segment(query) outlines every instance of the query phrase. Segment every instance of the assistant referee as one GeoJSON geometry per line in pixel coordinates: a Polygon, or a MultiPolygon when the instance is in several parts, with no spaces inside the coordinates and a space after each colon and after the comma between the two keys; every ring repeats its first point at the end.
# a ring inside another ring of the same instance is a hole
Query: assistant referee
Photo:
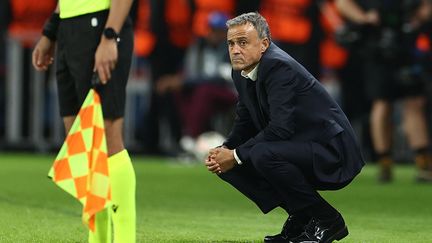
{"type": "Polygon", "coordinates": [[[73,122],[91,86],[92,73],[97,72],[103,85],[97,89],[100,95],[105,122],[106,137],[109,159],[108,159],[111,181],[111,195],[113,204],[111,208],[96,214],[96,232],[89,232],[89,242],[112,242],[112,234],[116,243],[135,242],[136,232],[135,191],[136,183],[134,170],[128,153],[124,146],[122,131],[125,104],[126,86],[130,67],[133,48],[133,32],[131,20],[127,17],[133,0],[59,0],[56,9],[43,28],[42,35],[33,52],[33,65],[39,71],[44,71],[53,63],[56,43],[57,45],[56,58],[57,64],[56,71],[60,111],[64,121],[66,132],[69,132],[73,122]]]}

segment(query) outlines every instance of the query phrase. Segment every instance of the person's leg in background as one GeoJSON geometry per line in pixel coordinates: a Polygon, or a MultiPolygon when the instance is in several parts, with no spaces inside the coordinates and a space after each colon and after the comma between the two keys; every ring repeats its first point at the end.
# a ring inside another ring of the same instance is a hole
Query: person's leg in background
{"type": "Polygon", "coordinates": [[[430,169],[432,160],[431,155],[429,149],[430,142],[429,140],[427,124],[425,114],[425,107],[426,101],[425,97],[421,96],[416,96],[414,97],[409,97],[404,100],[403,107],[403,127],[409,143],[410,147],[414,153],[415,157],[415,161],[418,171],[417,180],[422,181],[432,181],[432,174],[430,169]]]}
{"type": "Polygon", "coordinates": [[[373,149],[376,156],[379,169],[378,180],[384,183],[392,181],[393,177],[392,170],[393,163],[392,154],[392,147],[393,123],[392,119],[393,109],[393,101],[400,96],[398,96],[395,78],[391,74],[394,67],[385,63],[384,61],[379,58],[374,59],[375,54],[363,59],[362,68],[364,74],[364,78],[366,93],[371,102],[371,108],[369,120],[370,124],[370,133],[373,149]]]}
{"type": "Polygon", "coordinates": [[[381,99],[373,101],[372,105],[370,118],[371,136],[375,152],[378,158],[378,163],[380,167],[379,180],[382,182],[388,182],[392,180],[392,169],[393,161],[391,157],[392,133],[393,129],[392,128],[391,113],[392,115],[392,104],[388,101],[381,99]]]}

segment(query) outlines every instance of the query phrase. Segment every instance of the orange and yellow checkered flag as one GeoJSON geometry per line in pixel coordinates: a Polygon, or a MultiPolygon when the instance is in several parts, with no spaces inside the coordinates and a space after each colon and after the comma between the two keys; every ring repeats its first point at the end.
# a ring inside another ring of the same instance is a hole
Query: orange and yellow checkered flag
{"type": "Polygon", "coordinates": [[[79,200],[83,205],[83,222],[94,232],[95,214],[108,206],[111,198],[107,150],[102,111],[99,95],[91,88],[76,118],[66,139],[59,152],[49,173],[49,175],[58,186],[79,200]]]}

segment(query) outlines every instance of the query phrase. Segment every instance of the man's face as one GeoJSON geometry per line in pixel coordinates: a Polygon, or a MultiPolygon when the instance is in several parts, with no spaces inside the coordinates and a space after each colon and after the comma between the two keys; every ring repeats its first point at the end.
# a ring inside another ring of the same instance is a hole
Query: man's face
{"type": "Polygon", "coordinates": [[[269,41],[267,38],[261,39],[259,38],[258,33],[254,27],[251,23],[245,23],[247,24],[233,26],[228,29],[227,35],[227,39],[230,57],[232,66],[234,70],[243,70],[246,72],[250,72],[256,65],[259,61],[263,53],[269,45],[269,41]]]}

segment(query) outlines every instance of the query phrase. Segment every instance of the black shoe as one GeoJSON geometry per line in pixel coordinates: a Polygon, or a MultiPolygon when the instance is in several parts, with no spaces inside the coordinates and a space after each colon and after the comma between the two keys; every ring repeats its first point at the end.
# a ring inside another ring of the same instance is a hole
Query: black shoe
{"type": "Polygon", "coordinates": [[[393,181],[393,175],[391,167],[385,167],[381,166],[379,174],[380,172],[378,179],[380,183],[389,183],[393,181]]]}
{"type": "Polygon", "coordinates": [[[288,242],[289,242],[289,240],[298,236],[304,231],[304,226],[308,223],[308,219],[301,216],[291,215],[290,215],[283,225],[281,233],[275,235],[269,236],[265,236],[264,241],[265,243],[288,242]]]}
{"type": "Polygon", "coordinates": [[[336,240],[340,240],[344,238],[348,235],[348,230],[343,219],[339,213],[338,217],[330,222],[325,222],[313,219],[305,226],[304,231],[301,235],[288,242],[293,243],[313,243],[311,242],[320,243],[330,243],[336,240]]]}

